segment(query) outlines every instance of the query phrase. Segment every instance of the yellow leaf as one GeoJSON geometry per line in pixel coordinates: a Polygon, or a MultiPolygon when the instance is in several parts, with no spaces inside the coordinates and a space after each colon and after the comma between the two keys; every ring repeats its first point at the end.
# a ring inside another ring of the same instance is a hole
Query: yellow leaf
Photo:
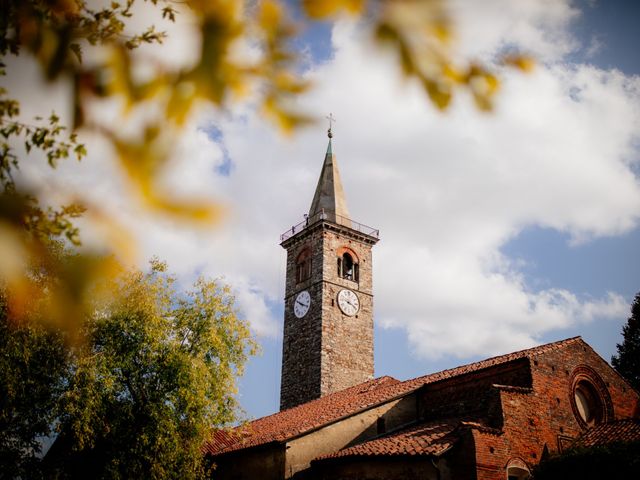
{"type": "Polygon", "coordinates": [[[503,64],[517,68],[525,72],[531,72],[535,67],[535,60],[529,56],[523,55],[508,55],[503,60],[503,64]]]}
{"type": "Polygon", "coordinates": [[[168,159],[168,145],[166,141],[168,137],[160,136],[161,128],[157,125],[149,125],[145,130],[144,138],[140,141],[127,141],[112,135],[112,141],[115,147],[121,164],[124,168],[129,178],[134,184],[137,190],[143,197],[151,194],[156,176],[160,170],[166,163],[168,159]]]}
{"type": "Polygon", "coordinates": [[[262,107],[262,113],[276,122],[276,123],[284,133],[288,135],[292,134],[294,130],[303,126],[313,123],[313,118],[304,114],[285,109],[279,102],[277,98],[273,96],[268,96],[264,101],[262,107]]]}
{"type": "Polygon", "coordinates": [[[317,19],[324,19],[345,11],[353,15],[359,14],[365,9],[366,0],[303,0],[303,6],[306,13],[310,18],[317,19]]]}
{"type": "Polygon", "coordinates": [[[488,95],[493,95],[499,89],[500,83],[497,77],[489,72],[485,72],[483,76],[484,80],[486,84],[486,88],[488,95]]]}
{"type": "Polygon", "coordinates": [[[171,91],[170,97],[166,107],[167,118],[174,120],[179,126],[183,125],[191,111],[196,95],[196,89],[193,81],[181,81],[175,85],[171,91]]]}
{"type": "Polygon", "coordinates": [[[108,76],[106,83],[107,95],[122,95],[126,102],[126,108],[129,109],[133,106],[133,97],[132,92],[133,88],[131,80],[130,61],[129,53],[123,46],[111,48],[111,53],[108,58],[107,68],[108,76]]]}
{"type": "Polygon", "coordinates": [[[439,110],[445,110],[449,105],[452,97],[451,90],[440,83],[426,78],[423,78],[423,85],[429,96],[431,100],[436,106],[439,110]]]}
{"type": "Polygon", "coordinates": [[[482,111],[489,112],[493,110],[493,103],[491,97],[481,93],[473,92],[473,97],[477,107],[482,111]]]}
{"type": "Polygon", "coordinates": [[[292,74],[288,72],[279,72],[276,77],[274,83],[276,88],[280,91],[294,94],[298,94],[302,93],[307,90],[309,86],[309,82],[300,81],[292,74]]]}
{"type": "Polygon", "coordinates": [[[280,24],[282,20],[282,8],[280,4],[272,0],[267,0],[262,2],[259,15],[259,24],[266,32],[273,32],[276,26],[280,24]]]}
{"type": "Polygon", "coordinates": [[[19,278],[27,265],[28,251],[21,237],[19,229],[4,221],[0,221],[0,257],[2,260],[0,263],[0,279],[12,281],[19,278]]]}
{"type": "Polygon", "coordinates": [[[442,75],[446,78],[456,83],[465,83],[466,79],[466,76],[453,66],[449,63],[442,65],[442,75]]]}
{"type": "Polygon", "coordinates": [[[223,211],[219,205],[211,203],[211,200],[185,200],[179,201],[173,198],[168,192],[164,195],[158,195],[155,193],[146,197],[149,206],[166,214],[188,221],[209,224],[217,222],[221,219],[223,211]]]}

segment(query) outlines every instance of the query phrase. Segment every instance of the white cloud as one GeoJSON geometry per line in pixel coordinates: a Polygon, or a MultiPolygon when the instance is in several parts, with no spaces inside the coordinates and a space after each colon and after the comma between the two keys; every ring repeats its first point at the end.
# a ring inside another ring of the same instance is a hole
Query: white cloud
{"type": "Polygon", "coordinates": [[[605,47],[605,43],[602,35],[593,35],[590,40],[589,44],[587,47],[585,54],[587,58],[591,58],[602,51],[605,47]]]}
{"type": "Polygon", "coordinates": [[[578,43],[571,35],[567,27],[580,16],[580,11],[569,1],[545,0],[520,0],[516,1],[494,0],[486,0],[479,2],[471,2],[463,0],[453,0],[448,3],[454,19],[461,51],[472,56],[491,57],[504,48],[518,48],[531,53],[538,59],[544,61],[552,61],[560,59],[564,55],[573,51],[578,47],[578,43]]]}
{"type": "MultiPolygon", "coordinates": [[[[533,75],[506,72],[496,114],[480,115],[463,95],[446,115],[435,111],[417,86],[398,77],[394,61],[371,48],[353,24],[337,24],[333,33],[334,57],[308,72],[317,86],[303,101],[303,106],[319,115],[332,111],[338,119],[333,142],[353,219],[380,228],[382,240],[374,250],[376,320],[386,326],[405,329],[415,352],[424,357],[486,355],[533,345],[543,333],[585,322],[626,315],[628,308],[620,296],[612,292],[603,298],[585,299],[560,288],[537,291],[530,288],[517,263],[501,254],[500,248],[527,226],[542,226],[568,233],[576,244],[601,236],[618,235],[637,226],[640,209],[640,184],[630,169],[640,120],[640,79],[586,65],[567,66],[558,60],[577,47],[567,28],[579,13],[567,1],[458,2],[461,51],[489,58],[507,45],[535,53],[542,61],[533,75]]],[[[283,299],[285,254],[278,244],[278,234],[300,220],[309,207],[327,144],[321,127],[305,130],[289,142],[276,134],[247,104],[228,115],[207,116],[193,122],[183,137],[176,162],[168,175],[178,194],[196,192],[228,205],[225,223],[209,231],[189,231],[182,225],[149,217],[134,207],[109,164],[108,151],[95,144],[83,166],[62,166],[79,188],[88,189],[108,208],[118,213],[137,232],[144,254],[163,257],[184,279],[197,273],[223,277],[236,288],[238,304],[260,334],[276,335],[281,321],[269,307],[283,299]],[[220,175],[215,168],[223,163],[226,151],[233,161],[231,176],[220,175]],[[205,132],[213,121],[223,136],[215,141],[205,132]]]]}

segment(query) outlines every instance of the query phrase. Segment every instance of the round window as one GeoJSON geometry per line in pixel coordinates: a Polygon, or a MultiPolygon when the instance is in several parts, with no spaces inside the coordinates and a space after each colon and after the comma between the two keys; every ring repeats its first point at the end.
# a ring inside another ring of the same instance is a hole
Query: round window
{"type": "Polygon", "coordinates": [[[607,421],[613,417],[613,407],[608,390],[604,382],[601,378],[591,367],[584,365],[579,365],[574,371],[572,377],[570,399],[571,406],[575,417],[579,425],[583,428],[589,428],[607,421]]]}
{"type": "Polygon", "coordinates": [[[577,409],[580,416],[587,425],[592,426],[601,422],[603,415],[603,406],[596,391],[588,382],[583,380],[576,385],[574,392],[574,397],[577,409]]]}

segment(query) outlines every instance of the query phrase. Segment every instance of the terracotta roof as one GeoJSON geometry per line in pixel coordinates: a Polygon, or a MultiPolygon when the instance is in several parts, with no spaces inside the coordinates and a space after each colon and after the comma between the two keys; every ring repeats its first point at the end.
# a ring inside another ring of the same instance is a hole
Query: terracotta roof
{"type": "Polygon", "coordinates": [[[385,376],[346,389],[251,422],[228,432],[217,431],[204,449],[210,454],[215,455],[277,441],[284,441],[354,414],[358,412],[402,396],[417,389],[423,385],[474,372],[497,365],[527,357],[532,357],[563,348],[571,344],[582,341],[579,336],[495,357],[401,382],[391,377],[385,376]]]}
{"type": "Polygon", "coordinates": [[[623,442],[640,441],[640,419],[632,419],[631,418],[605,423],[592,428],[588,430],[576,440],[575,445],[582,446],[593,446],[606,444],[614,442],[623,442]]]}
{"type": "Polygon", "coordinates": [[[419,424],[382,437],[353,446],[315,459],[315,461],[349,457],[388,456],[436,456],[442,454],[452,446],[459,437],[461,431],[457,428],[460,424],[460,419],[448,419],[419,424]]]}
{"type": "Polygon", "coordinates": [[[229,431],[216,431],[205,448],[209,454],[218,454],[240,449],[288,439],[318,427],[332,422],[377,402],[379,396],[378,391],[400,383],[397,379],[388,376],[384,376],[340,391],[298,406],[253,421],[229,431]]]}

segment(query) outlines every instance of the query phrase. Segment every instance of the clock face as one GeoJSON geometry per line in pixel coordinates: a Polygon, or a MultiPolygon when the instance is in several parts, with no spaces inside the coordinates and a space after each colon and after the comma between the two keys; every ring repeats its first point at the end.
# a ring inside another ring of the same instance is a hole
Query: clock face
{"type": "Polygon", "coordinates": [[[306,289],[297,295],[295,299],[294,306],[294,313],[297,318],[301,318],[305,316],[308,311],[310,307],[311,299],[309,292],[306,289]]]}
{"type": "Polygon", "coordinates": [[[356,294],[352,291],[347,289],[342,289],[338,294],[338,303],[339,307],[344,314],[348,316],[352,316],[356,315],[359,310],[359,300],[356,294]]]}

